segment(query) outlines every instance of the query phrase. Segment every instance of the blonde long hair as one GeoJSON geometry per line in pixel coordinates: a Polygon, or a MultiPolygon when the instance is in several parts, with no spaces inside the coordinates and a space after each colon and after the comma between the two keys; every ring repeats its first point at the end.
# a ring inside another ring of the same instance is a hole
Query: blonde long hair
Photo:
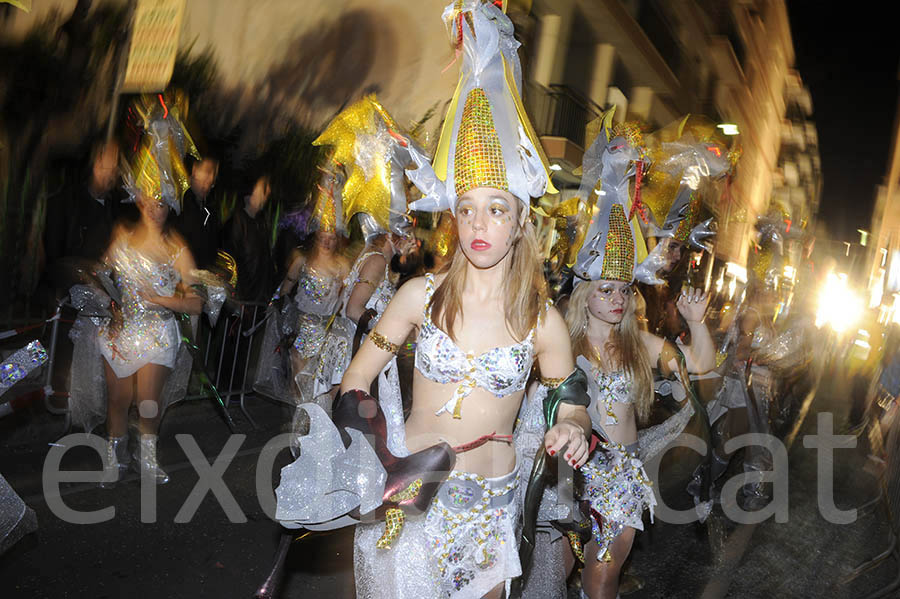
{"type": "MultiPolygon", "coordinates": [[[[519,233],[510,250],[512,254],[502,284],[507,329],[517,341],[523,340],[536,325],[548,297],[539,250],[533,226],[528,220],[519,227],[519,233]]],[[[440,286],[435,291],[431,301],[432,316],[435,323],[455,341],[455,327],[458,318],[464,319],[462,312],[462,293],[465,285],[468,260],[458,247],[449,265],[444,268],[447,274],[440,286]]]]}
{"type": "MultiPolygon", "coordinates": [[[[613,327],[609,340],[603,349],[611,359],[611,364],[597,364],[602,368],[622,368],[631,379],[635,411],[639,422],[645,422],[648,418],[653,399],[651,365],[646,348],[642,340],[638,321],[635,311],[639,292],[634,288],[635,296],[628,302],[622,321],[613,327]]],[[[581,283],[576,286],[570,298],[566,315],[566,320],[574,352],[596,362],[600,360],[599,349],[592,346],[587,338],[588,312],[588,301],[591,295],[597,288],[599,281],[581,283]]]]}

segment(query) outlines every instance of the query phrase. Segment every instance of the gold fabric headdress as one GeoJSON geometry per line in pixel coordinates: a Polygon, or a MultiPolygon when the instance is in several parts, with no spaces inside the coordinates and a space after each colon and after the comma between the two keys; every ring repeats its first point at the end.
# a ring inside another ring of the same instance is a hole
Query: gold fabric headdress
{"type": "Polygon", "coordinates": [[[186,152],[199,160],[200,155],[182,120],[186,116],[188,107],[187,97],[179,90],[163,94],[145,94],[138,97],[128,110],[128,127],[135,138],[134,145],[137,149],[123,165],[123,177],[132,202],[140,192],[145,198],[165,201],[175,213],[180,213],[182,196],[191,184],[182,158],[186,152]]]}
{"type": "Polygon", "coordinates": [[[459,81],[446,115],[433,162],[419,152],[411,151],[412,160],[418,168],[406,172],[424,196],[409,205],[412,209],[432,212],[455,209],[458,197],[476,187],[488,187],[510,192],[527,207],[531,199],[556,192],[550,180],[549,167],[539,140],[525,112],[521,97],[521,71],[517,54],[518,42],[513,38],[513,24],[500,8],[482,0],[457,0],[445,8],[443,17],[458,55],[463,58],[459,81]]]}
{"type": "Polygon", "coordinates": [[[408,227],[405,215],[407,211],[406,193],[403,168],[410,163],[407,147],[413,142],[403,135],[395,121],[379,102],[373,93],[354,103],[338,114],[313,144],[331,146],[333,150],[332,160],[345,168],[348,175],[341,193],[343,221],[347,223],[358,214],[369,215],[360,222],[374,223],[374,227],[366,226],[368,235],[390,231],[402,235],[408,227]]]}

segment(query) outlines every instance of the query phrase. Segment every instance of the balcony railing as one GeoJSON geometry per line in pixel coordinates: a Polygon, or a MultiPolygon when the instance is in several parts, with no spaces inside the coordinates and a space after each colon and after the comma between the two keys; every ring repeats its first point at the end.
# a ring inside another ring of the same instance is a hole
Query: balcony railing
{"type": "Polygon", "coordinates": [[[564,137],[583,148],[585,141],[585,130],[587,123],[599,116],[603,109],[599,106],[575,90],[565,85],[553,84],[549,88],[530,82],[527,86],[525,100],[538,135],[564,137]]]}

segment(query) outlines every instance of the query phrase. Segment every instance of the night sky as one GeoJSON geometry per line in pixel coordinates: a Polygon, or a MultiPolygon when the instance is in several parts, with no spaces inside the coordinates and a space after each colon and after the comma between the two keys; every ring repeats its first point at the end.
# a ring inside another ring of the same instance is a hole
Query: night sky
{"type": "Polygon", "coordinates": [[[818,130],[824,180],[819,218],[824,221],[831,235],[839,240],[858,241],[856,229],[869,229],[876,186],[882,183],[889,154],[893,125],[898,105],[898,68],[900,64],[900,30],[895,19],[884,11],[892,3],[870,2],[832,4],[808,1],[787,1],[796,55],[796,67],[811,92],[815,122],[818,130]]]}

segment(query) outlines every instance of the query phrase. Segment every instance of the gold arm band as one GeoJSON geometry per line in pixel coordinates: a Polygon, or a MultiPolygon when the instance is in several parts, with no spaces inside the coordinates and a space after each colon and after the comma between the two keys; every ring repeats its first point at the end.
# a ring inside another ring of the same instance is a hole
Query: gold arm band
{"type": "Polygon", "coordinates": [[[362,283],[368,284],[374,288],[378,287],[375,283],[367,279],[362,278],[358,278],[357,280],[357,284],[362,283]]]}
{"type": "Polygon", "coordinates": [[[540,384],[541,384],[551,389],[554,389],[558,387],[565,381],[567,377],[556,378],[540,377],[540,384]]]}
{"type": "Polygon", "coordinates": [[[391,342],[383,335],[376,331],[372,331],[369,336],[375,346],[384,351],[395,354],[399,352],[400,348],[398,345],[391,342]]]}

